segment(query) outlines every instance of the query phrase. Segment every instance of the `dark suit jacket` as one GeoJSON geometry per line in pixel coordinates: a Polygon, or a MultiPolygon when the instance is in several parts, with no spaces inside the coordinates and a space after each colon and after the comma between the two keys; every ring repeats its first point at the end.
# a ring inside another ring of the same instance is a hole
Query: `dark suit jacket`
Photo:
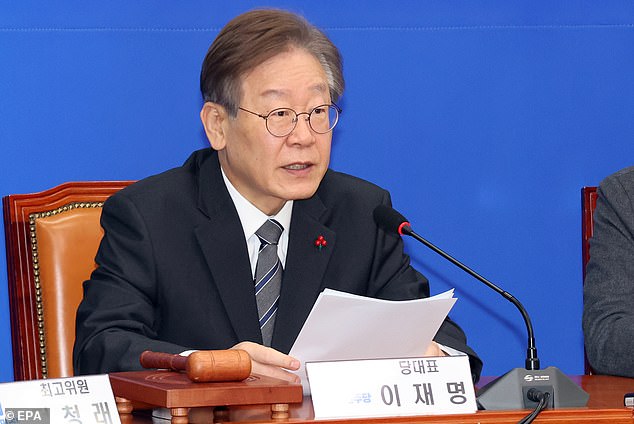
{"type": "MultiPolygon", "coordinates": [[[[190,349],[226,349],[241,341],[261,342],[251,269],[240,220],[223,181],[216,152],[205,149],[192,154],[183,166],[138,182],[114,195],[104,205],[101,221],[105,234],[96,258],[99,266],[84,284],[84,298],[78,309],[74,361],[75,372],[81,374],[140,369],[139,354],[146,349],[174,353],[190,349]]],[[[280,301],[271,346],[283,352],[289,351],[320,292],[327,287],[355,294],[394,300],[418,298],[430,295],[427,280],[410,266],[400,238],[378,230],[371,213],[378,204],[390,204],[389,193],[363,180],[329,170],[314,197],[294,202],[280,301]],[[319,250],[313,244],[320,234],[328,241],[328,247],[319,250]]],[[[466,344],[464,333],[452,322],[446,321],[436,339],[441,343],[469,353],[474,375],[479,376],[482,363],[466,344]]]]}
{"type": "Polygon", "coordinates": [[[586,270],[584,289],[584,303],[583,326],[587,356],[590,363],[596,373],[634,377],[634,360],[631,356],[634,352],[634,167],[629,167],[607,177],[600,184],[595,212],[593,237],[590,241],[590,257],[586,270]]]}

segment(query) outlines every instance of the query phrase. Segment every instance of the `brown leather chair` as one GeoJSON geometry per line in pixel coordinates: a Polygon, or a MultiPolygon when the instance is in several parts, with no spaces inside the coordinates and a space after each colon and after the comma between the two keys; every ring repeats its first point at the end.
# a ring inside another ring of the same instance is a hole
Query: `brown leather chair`
{"type": "MultiPolygon", "coordinates": [[[[597,198],[597,187],[590,186],[588,187],[583,187],[581,191],[582,205],[582,271],[583,281],[585,281],[586,270],[586,266],[590,257],[590,246],[589,241],[593,234],[593,217],[596,206],[597,198]]],[[[593,374],[592,368],[587,359],[584,347],[584,369],[586,374],[593,374]]]]}
{"type": "Polygon", "coordinates": [[[95,267],[94,258],[103,233],[99,223],[103,202],[113,193],[130,184],[130,180],[110,182],[76,182],[66,183],[40,193],[3,196],[3,204],[6,244],[10,313],[15,381],[72,376],[72,351],[75,334],[75,316],[77,307],[82,297],[82,282],[87,279],[95,267]]]}

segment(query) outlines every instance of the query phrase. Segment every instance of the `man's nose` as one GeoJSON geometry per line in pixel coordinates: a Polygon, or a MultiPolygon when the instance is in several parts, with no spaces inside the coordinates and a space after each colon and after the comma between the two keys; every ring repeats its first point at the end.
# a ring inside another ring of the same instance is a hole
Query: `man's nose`
{"type": "Polygon", "coordinates": [[[315,133],[312,129],[309,122],[309,113],[299,113],[296,118],[297,122],[295,127],[289,137],[294,142],[305,144],[314,142],[315,133]]]}

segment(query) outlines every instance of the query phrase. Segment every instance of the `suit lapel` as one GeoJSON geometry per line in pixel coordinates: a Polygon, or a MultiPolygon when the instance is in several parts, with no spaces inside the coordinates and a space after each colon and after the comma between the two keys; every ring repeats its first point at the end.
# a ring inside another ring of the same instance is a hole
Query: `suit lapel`
{"type": "MultiPolygon", "coordinates": [[[[247,340],[262,343],[258,319],[254,288],[247,248],[243,236],[243,230],[235,207],[223,182],[216,152],[212,152],[201,164],[199,171],[199,210],[208,217],[195,228],[195,233],[238,340],[247,340]]],[[[287,255],[280,300],[272,343],[273,347],[283,352],[288,352],[292,346],[325,283],[323,279],[336,242],[336,233],[322,223],[327,209],[316,195],[309,199],[294,202],[287,255]],[[328,242],[325,248],[319,249],[313,244],[321,234],[328,242]]]]}
{"type": "Polygon", "coordinates": [[[272,346],[283,352],[289,351],[304,323],[324,285],[323,278],[336,241],[336,234],[322,223],[323,216],[327,210],[317,195],[309,199],[295,202],[290,229],[288,250],[283,278],[279,308],[277,314],[272,346]],[[315,241],[321,234],[327,242],[327,246],[321,249],[315,247],[315,241]]]}
{"type": "Polygon", "coordinates": [[[195,233],[234,330],[239,341],[248,340],[261,343],[261,333],[259,327],[252,275],[242,227],[235,207],[223,182],[216,153],[212,152],[211,157],[201,164],[199,179],[199,208],[208,218],[195,228],[195,233]]]}

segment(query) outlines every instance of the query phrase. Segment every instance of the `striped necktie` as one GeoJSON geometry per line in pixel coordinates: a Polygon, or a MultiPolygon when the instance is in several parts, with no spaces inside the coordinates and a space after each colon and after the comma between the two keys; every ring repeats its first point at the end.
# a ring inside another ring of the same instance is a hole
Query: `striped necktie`
{"type": "Polygon", "coordinates": [[[258,254],[255,276],[255,289],[259,320],[264,345],[270,346],[272,337],[280,293],[283,269],[277,253],[277,246],[283,227],[276,220],[268,219],[255,233],[261,241],[261,245],[258,254]]]}

